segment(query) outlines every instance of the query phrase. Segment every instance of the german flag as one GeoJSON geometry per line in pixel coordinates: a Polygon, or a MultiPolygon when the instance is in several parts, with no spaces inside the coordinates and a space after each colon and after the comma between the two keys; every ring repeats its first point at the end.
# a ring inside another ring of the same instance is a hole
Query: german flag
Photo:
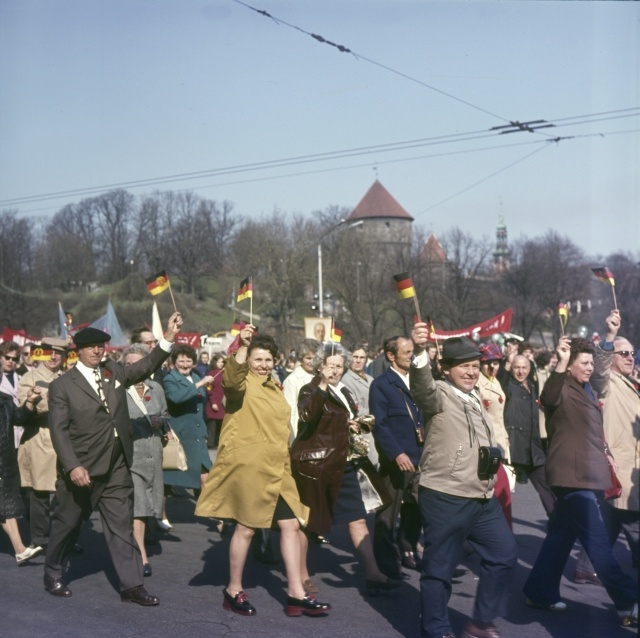
{"type": "Polygon", "coordinates": [[[253,294],[252,293],[253,289],[252,284],[252,278],[249,276],[241,281],[237,297],[237,302],[239,302],[249,298],[252,298],[253,294]]]}
{"type": "Polygon", "coordinates": [[[32,344],[30,347],[30,357],[32,361],[50,361],[52,357],[53,353],[53,349],[47,346],[44,346],[32,344]]]}
{"type": "Polygon", "coordinates": [[[76,364],[78,360],[78,355],[77,350],[73,349],[67,350],[66,363],[67,366],[76,364]]]}
{"type": "Polygon", "coordinates": [[[599,267],[595,268],[591,268],[592,271],[596,277],[596,278],[605,283],[615,286],[615,281],[613,273],[606,267],[599,267]]]}
{"type": "Polygon", "coordinates": [[[433,322],[430,317],[431,316],[427,316],[427,321],[428,339],[431,341],[436,341],[436,335],[435,328],[433,322]]]}
{"type": "Polygon", "coordinates": [[[147,288],[152,295],[157,295],[169,288],[170,282],[167,274],[165,270],[164,270],[157,273],[151,277],[145,280],[147,288]]]}
{"type": "Polygon", "coordinates": [[[242,320],[238,320],[233,323],[230,331],[231,335],[235,336],[239,334],[241,330],[245,327],[246,323],[242,320]]]}
{"type": "Polygon", "coordinates": [[[569,314],[568,304],[559,301],[558,306],[558,317],[559,317],[563,327],[565,327],[567,323],[568,319],[568,312],[569,314]]]}
{"type": "Polygon", "coordinates": [[[334,322],[332,321],[331,329],[331,333],[330,337],[333,342],[339,343],[341,342],[342,334],[342,330],[337,328],[334,322]]]}
{"type": "Polygon", "coordinates": [[[395,281],[398,294],[400,298],[405,299],[411,298],[416,296],[415,288],[411,277],[408,272],[405,272],[400,274],[392,276],[395,281]]]}

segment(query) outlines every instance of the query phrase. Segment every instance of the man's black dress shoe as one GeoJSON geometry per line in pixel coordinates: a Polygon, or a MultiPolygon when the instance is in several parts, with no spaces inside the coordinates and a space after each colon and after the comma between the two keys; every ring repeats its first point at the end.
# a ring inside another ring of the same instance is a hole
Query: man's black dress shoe
{"type": "Polygon", "coordinates": [[[312,594],[307,594],[303,599],[299,599],[289,596],[287,598],[287,603],[285,609],[286,616],[294,617],[303,615],[312,616],[322,616],[327,615],[331,608],[330,604],[318,602],[312,594]]]}
{"type": "Polygon", "coordinates": [[[225,587],[223,590],[223,608],[226,610],[230,610],[238,614],[248,616],[256,615],[257,611],[249,601],[247,594],[243,591],[238,592],[235,596],[231,596],[225,587]]]}
{"type": "Polygon", "coordinates": [[[160,602],[158,597],[149,594],[142,585],[120,592],[121,602],[134,602],[143,606],[154,606],[159,605],[160,602]]]}
{"type": "Polygon", "coordinates": [[[61,579],[51,577],[44,575],[44,586],[46,591],[52,595],[58,597],[71,597],[72,593],[70,589],[65,585],[61,579]]]}

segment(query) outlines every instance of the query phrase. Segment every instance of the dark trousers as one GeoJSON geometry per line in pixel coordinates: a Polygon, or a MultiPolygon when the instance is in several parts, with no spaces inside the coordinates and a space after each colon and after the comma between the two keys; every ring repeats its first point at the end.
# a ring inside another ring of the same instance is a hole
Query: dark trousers
{"type": "Polygon", "coordinates": [[[401,552],[415,552],[420,535],[421,527],[420,511],[416,500],[418,475],[413,472],[403,472],[396,466],[381,467],[380,476],[391,497],[391,504],[386,508],[376,513],[375,517],[373,545],[376,560],[381,571],[389,576],[399,575],[400,569],[401,552]],[[396,542],[395,531],[395,525],[400,514],[400,522],[396,542]]]}
{"type": "MultiPolygon", "coordinates": [[[[614,508],[608,501],[602,501],[600,509],[603,518],[611,546],[615,544],[621,531],[624,533],[630,548],[633,567],[638,567],[639,536],[640,528],[640,512],[631,510],[625,510],[614,508]]],[[[594,572],[595,570],[583,548],[578,558],[576,569],[589,572],[594,572]]]]}
{"type": "Polygon", "coordinates": [[[49,541],[50,519],[50,501],[51,493],[48,491],[39,491],[31,489],[29,495],[29,522],[31,543],[37,546],[43,546],[47,545],[49,541]]]}
{"type": "Polygon", "coordinates": [[[505,614],[512,572],[517,560],[517,546],[497,499],[472,499],[455,496],[419,487],[419,505],[424,524],[424,549],[420,585],[421,593],[422,637],[434,638],[453,633],[447,609],[452,590],[451,580],[462,555],[464,540],[468,542],[481,559],[479,579],[473,613],[474,619],[487,622],[505,614]]]}
{"type": "Polygon", "coordinates": [[[105,476],[92,478],[91,486],[82,488],[75,486],[67,476],[58,480],[56,486],[57,504],[52,517],[50,537],[45,560],[45,575],[55,578],[62,578],[71,552],[79,536],[82,526],[89,518],[95,508],[99,509],[105,538],[113,564],[119,579],[121,592],[143,584],[143,568],[139,549],[132,535],[133,513],[133,484],[130,472],[126,465],[120,442],[116,439],[109,473],[105,476]]]}
{"type": "Polygon", "coordinates": [[[525,474],[531,482],[538,494],[547,515],[550,517],[555,505],[556,498],[552,490],[546,481],[545,472],[545,465],[536,467],[517,464],[512,464],[516,472],[525,474]]]}
{"type": "Polygon", "coordinates": [[[549,529],[539,554],[524,587],[524,594],[537,604],[552,604],[560,600],[560,582],[566,562],[577,538],[586,552],[607,592],[618,610],[628,610],[637,600],[638,593],[636,582],[622,571],[613,554],[600,508],[602,503],[602,493],[586,490],[574,490],[566,488],[557,488],[553,490],[557,497],[556,506],[549,522],[549,529]]]}

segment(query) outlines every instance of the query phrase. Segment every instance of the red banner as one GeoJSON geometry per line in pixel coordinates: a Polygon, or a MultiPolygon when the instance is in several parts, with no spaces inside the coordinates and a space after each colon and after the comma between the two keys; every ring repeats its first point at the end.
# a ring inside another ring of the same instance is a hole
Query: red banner
{"type": "Polygon", "coordinates": [[[496,333],[510,332],[512,319],[513,310],[510,308],[505,311],[487,320],[462,329],[447,331],[435,329],[436,338],[440,340],[452,337],[458,337],[465,336],[474,339],[476,338],[481,339],[488,337],[496,333]]]}
{"type": "Polygon", "coordinates": [[[197,350],[200,348],[200,341],[201,333],[195,332],[181,332],[176,335],[175,339],[175,343],[180,344],[185,344],[190,346],[197,350]]]}

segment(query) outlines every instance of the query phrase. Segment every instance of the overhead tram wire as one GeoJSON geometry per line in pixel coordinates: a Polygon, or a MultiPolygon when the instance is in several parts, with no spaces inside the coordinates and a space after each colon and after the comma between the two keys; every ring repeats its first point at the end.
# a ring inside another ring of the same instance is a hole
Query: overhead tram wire
{"type": "Polygon", "coordinates": [[[347,47],[333,42],[318,34],[312,33],[296,25],[287,22],[270,14],[264,10],[258,9],[240,0],[234,0],[232,1],[243,6],[263,16],[271,19],[275,22],[291,28],[311,37],[319,42],[333,47],[344,53],[350,53],[356,58],[367,62],[391,73],[404,78],[421,86],[458,102],[485,114],[508,123],[509,119],[494,113],[486,109],[438,88],[403,72],[399,71],[353,51],[347,47]]]}
{"type": "MultiPolygon", "coordinates": [[[[196,179],[274,168],[279,168],[321,161],[325,161],[375,153],[390,152],[412,148],[480,139],[493,136],[496,132],[481,130],[462,133],[456,133],[404,141],[326,152],[231,166],[192,172],[101,185],[0,200],[0,206],[15,206],[21,204],[31,203],[104,192],[109,190],[123,188],[140,188],[196,179]]],[[[640,116],[640,107],[579,116],[561,118],[553,121],[560,122],[555,128],[634,117],[640,116]],[[597,116],[622,113],[613,117],[602,118],[597,116]],[[571,120],[583,119],[579,122],[571,122],[571,120]],[[588,120],[583,118],[595,118],[588,120]]],[[[553,141],[559,136],[544,135],[545,139],[553,141]]]]}

